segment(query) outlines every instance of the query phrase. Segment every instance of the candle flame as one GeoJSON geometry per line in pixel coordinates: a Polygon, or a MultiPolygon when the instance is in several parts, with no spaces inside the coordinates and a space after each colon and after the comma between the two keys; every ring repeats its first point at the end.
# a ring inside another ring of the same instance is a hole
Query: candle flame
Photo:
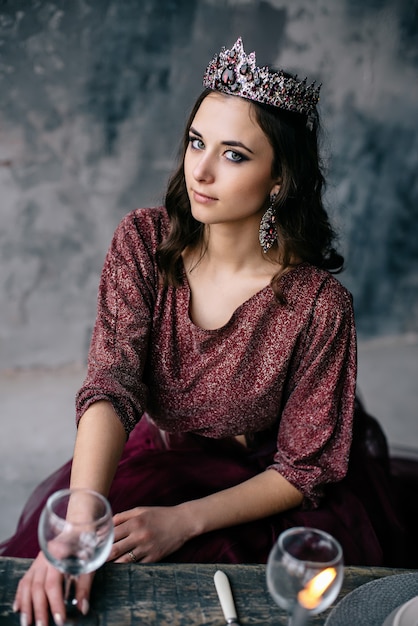
{"type": "Polygon", "coordinates": [[[300,605],[309,610],[316,608],[320,601],[322,596],[332,583],[337,574],[336,568],[329,567],[322,571],[311,579],[304,588],[298,594],[298,601],[300,605]]]}

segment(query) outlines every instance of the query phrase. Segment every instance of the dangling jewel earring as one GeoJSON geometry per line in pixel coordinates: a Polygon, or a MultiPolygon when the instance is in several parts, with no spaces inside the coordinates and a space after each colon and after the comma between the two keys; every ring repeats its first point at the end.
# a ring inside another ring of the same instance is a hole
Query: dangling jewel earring
{"type": "Polygon", "coordinates": [[[259,239],[262,250],[265,253],[272,247],[277,240],[277,235],[276,216],[274,208],[274,204],[278,194],[274,194],[270,196],[270,203],[261,220],[259,230],[259,239]]]}

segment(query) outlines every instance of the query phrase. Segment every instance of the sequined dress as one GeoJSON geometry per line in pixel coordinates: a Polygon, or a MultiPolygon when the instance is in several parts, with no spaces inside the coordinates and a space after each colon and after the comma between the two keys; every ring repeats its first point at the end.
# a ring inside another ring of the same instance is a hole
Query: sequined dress
{"type": "MultiPolygon", "coordinates": [[[[129,437],[109,495],[114,513],[140,505],[171,505],[235,485],[268,468],[276,470],[305,495],[301,507],[263,520],[212,532],[192,540],[166,560],[193,562],[265,562],[274,540],[285,527],[302,524],[325,528],[342,542],[347,563],[379,564],[385,560],[384,533],[377,533],[373,523],[373,515],[381,515],[386,503],[379,503],[373,512],[346,475],[352,441],[356,375],[356,341],[351,294],[329,273],[304,263],[281,277],[282,302],[278,301],[269,285],[241,304],[222,328],[207,331],[196,326],[189,317],[190,289],[185,271],[179,288],[161,286],[156,261],[156,249],[169,229],[169,220],[164,208],[134,210],[123,219],[116,230],[104,264],[99,289],[97,317],[89,353],[87,377],[75,400],[77,421],[92,402],[103,399],[111,401],[129,437]],[[236,435],[245,435],[247,446],[236,441],[236,435]]],[[[15,536],[0,546],[0,553],[16,556],[35,556],[38,549],[35,529],[40,509],[48,494],[69,483],[71,460],[39,486],[25,507],[15,536]]]]}

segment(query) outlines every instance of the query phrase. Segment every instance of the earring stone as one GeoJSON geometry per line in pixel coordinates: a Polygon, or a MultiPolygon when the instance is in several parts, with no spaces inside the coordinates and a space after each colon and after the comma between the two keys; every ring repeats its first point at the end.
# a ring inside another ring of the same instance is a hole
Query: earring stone
{"type": "Polygon", "coordinates": [[[262,250],[265,254],[277,241],[277,230],[276,215],[274,207],[274,203],[276,199],[276,195],[270,196],[270,203],[261,220],[259,230],[259,239],[262,250]]]}

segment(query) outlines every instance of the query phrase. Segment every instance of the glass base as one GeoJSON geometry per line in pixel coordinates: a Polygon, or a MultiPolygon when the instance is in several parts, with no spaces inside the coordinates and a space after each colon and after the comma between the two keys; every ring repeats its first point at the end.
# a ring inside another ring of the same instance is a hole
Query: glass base
{"type": "Polygon", "coordinates": [[[94,626],[99,624],[99,617],[91,608],[85,616],[79,609],[77,601],[75,597],[75,579],[71,577],[68,577],[65,583],[65,594],[66,598],[65,602],[66,618],[64,622],[64,626],[94,626]]]}

